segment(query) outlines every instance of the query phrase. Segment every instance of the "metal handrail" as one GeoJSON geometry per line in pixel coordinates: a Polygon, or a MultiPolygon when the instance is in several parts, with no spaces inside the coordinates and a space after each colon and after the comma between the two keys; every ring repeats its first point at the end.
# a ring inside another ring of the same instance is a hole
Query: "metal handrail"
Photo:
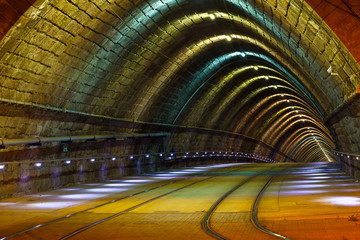
{"type": "Polygon", "coordinates": [[[29,138],[9,139],[0,139],[0,148],[5,148],[6,146],[25,145],[41,145],[42,143],[59,142],[68,142],[86,140],[100,140],[109,139],[128,138],[132,138],[155,137],[163,137],[168,136],[171,134],[169,133],[153,133],[135,134],[121,133],[123,134],[115,135],[90,135],[72,136],[50,137],[33,137],[29,138]]]}
{"type": "Polygon", "coordinates": [[[360,154],[352,153],[344,152],[335,150],[332,152],[336,155],[341,155],[339,154],[343,155],[347,155],[348,157],[351,156],[356,157],[357,160],[359,160],[360,156],[360,154]]]}
{"type": "Polygon", "coordinates": [[[254,154],[249,153],[245,153],[235,152],[237,153],[228,152],[227,154],[223,154],[227,151],[217,150],[218,151],[212,150],[210,151],[204,151],[182,152],[169,152],[167,153],[163,152],[144,154],[126,154],[122,155],[100,156],[92,156],[73,158],[50,159],[46,160],[34,160],[20,161],[0,162],[0,165],[26,164],[44,163],[59,162],[73,161],[88,160],[93,160],[95,161],[100,159],[102,160],[106,159],[107,160],[115,160],[123,158],[128,158],[132,159],[140,157],[150,158],[156,156],[162,157],[169,160],[191,158],[228,157],[249,158],[265,162],[278,162],[273,160],[266,157],[254,154]],[[187,155],[189,157],[183,157],[187,155]]]}

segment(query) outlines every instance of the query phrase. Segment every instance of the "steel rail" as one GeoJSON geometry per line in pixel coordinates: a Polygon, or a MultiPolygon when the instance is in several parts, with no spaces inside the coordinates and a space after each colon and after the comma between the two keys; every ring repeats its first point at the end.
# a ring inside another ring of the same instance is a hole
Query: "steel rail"
{"type": "Polygon", "coordinates": [[[244,180],[233,188],[227,192],[214,203],[203,219],[202,223],[202,227],[206,233],[207,232],[210,235],[218,239],[225,240],[229,239],[217,233],[211,228],[210,224],[210,220],[212,215],[216,210],[216,209],[220,203],[236,190],[242,186],[249,181],[257,176],[261,175],[265,170],[251,176],[244,180]]]}
{"type": "MultiPolygon", "coordinates": [[[[76,212],[67,215],[47,222],[43,223],[37,225],[18,232],[4,237],[0,238],[0,240],[5,240],[11,238],[16,237],[23,234],[35,229],[49,225],[69,218],[82,213],[110,204],[138,195],[144,193],[163,187],[169,185],[170,185],[181,181],[185,179],[180,179],[178,180],[169,182],[152,188],[147,189],[131,194],[112,200],[92,207],[76,212]]],[[[222,171],[222,168],[218,169],[222,171]]],[[[230,171],[234,171],[236,170],[232,170],[230,171]]]]}
{"type": "MultiPolygon", "coordinates": [[[[21,231],[4,237],[0,238],[0,240],[5,240],[11,238],[16,237],[23,234],[35,229],[49,225],[69,218],[79,214],[82,213],[110,204],[138,195],[144,193],[163,187],[169,185],[185,180],[183,178],[176,181],[172,181],[161,185],[144,190],[115,199],[95,206],[76,212],[67,215],[47,222],[43,223],[37,225],[21,231]]],[[[204,179],[206,180],[210,178],[217,177],[215,176],[211,176],[211,177],[204,179]]],[[[229,172],[239,170],[237,169],[233,170],[227,171],[229,172]]],[[[218,170],[223,170],[223,168],[219,168],[218,170]]],[[[228,168],[232,168],[234,166],[232,166],[228,168]]]]}
{"type": "Polygon", "coordinates": [[[255,200],[251,210],[251,216],[250,214],[251,221],[257,229],[258,229],[266,233],[275,237],[287,240],[293,240],[291,239],[277,233],[271,231],[262,226],[259,222],[257,216],[258,210],[258,206],[263,194],[264,194],[265,191],[270,184],[273,179],[274,179],[275,175],[270,178],[260,191],[255,200]]]}
{"type": "MultiPolygon", "coordinates": [[[[100,220],[89,224],[78,229],[58,239],[61,240],[65,240],[70,238],[95,226],[110,220],[124,214],[156,200],[176,192],[194,185],[219,176],[220,175],[215,175],[217,176],[211,176],[204,179],[199,180],[186,185],[157,196],[143,202],[135,205],[122,211],[100,220]]],[[[235,169],[225,172],[228,173],[233,171],[237,171],[240,169],[235,169]]]]}
{"type": "Polygon", "coordinates": [[[40,227],[42,227],[55,223],[59,221],[64,220],[84,212],[91,210],[122,200],[138,195],[144,193],[160,188],[165,186],[170,185],[183,180],[184,179],[179,179],[181,180],[173,181],[151,188],[141,191],[131,194],[100,204],[83,210],[66,215],[66,216],[55,219],[48,222],[42,223],[37,225],[21,231],[5,237],[0,238],[0,240],[4,240],[15,237],[40,227]]]}

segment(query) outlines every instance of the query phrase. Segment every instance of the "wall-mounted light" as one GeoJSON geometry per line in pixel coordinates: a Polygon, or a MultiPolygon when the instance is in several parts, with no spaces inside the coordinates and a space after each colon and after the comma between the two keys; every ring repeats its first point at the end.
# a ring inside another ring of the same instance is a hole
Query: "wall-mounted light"
{"type": "Polygon", "coordinates": [[[161,153],[158,155],[161,157],[164,155],[161,153]]]}
{"type": "Polygon", "coordinates": [[[89,160],[92,162],[95,162],[95,159],[93,158],[89,160]]]}
{"type": "Polygon", "coordinates": [[[42,165],[42,163],[35,163],[36,168],[37,167],[41,167],[42,165]]]}
{"type": "Polygon", "coordinates": [[[69,160],[68,160],[64,163],[69,164],[72,162],[69,160]]]}
{"type": "Polygon", "coordinates": [[[131,156],[130,155],[130,159],[133,159],[135,157],[131,156]]]}
{"type": "Polygon", "coordinates": [[[148,154],[146,154],[146,158],[149,158],[151,156],[148,154]]]}
{"type": "Polygon", "coordinates": [[[0,165],[0,170],[4,169],[5,167],[5,165],[0,165]]]}
{"type": "Polygon", "coordinates": [[[112,161],[115,161],[116,159],[116,157],[114,157],[113,156],[112,161]]]}
{"type": "Polygon", "coordinates": [[[327,70],[327,72],[331,75],[339,75],[336,69],[337,68],[335,68],[332,66],[330,66],[327,70]]]}

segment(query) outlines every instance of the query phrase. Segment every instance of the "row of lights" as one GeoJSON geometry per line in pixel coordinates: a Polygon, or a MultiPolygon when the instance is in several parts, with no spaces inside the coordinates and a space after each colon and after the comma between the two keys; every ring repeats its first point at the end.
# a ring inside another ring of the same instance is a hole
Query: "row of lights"
{"type": "MultiPolygon", "coordinates": [[[[236,152],[237,153],[231,152],[213,152],[207,153],[209,152],[204,152],[203,154],[199,155],[199,152],[194,153],[196,154],[191,154],[188,152],[186,152],[183,156],[183,158],[194,157],[218,157],[222,156],[231,157],[242,157],[251,158],[262,161],[267,162],[276,162],[273,160],[259,155],[253,154],[242,153],[236,152]]],[[[174,153],[171,153],[169,158],[167,159],[174,159],[174,153]]]]}
{"type": "MultiPolygon", "coordinates": [[[[41,162],[37,162],[33,165],[36,167],[41,167],[43,163],[41,162]]],[[[0,164],[0,170],[1,170],[5,169],[5,164],[0,164]]],[[[67,160],[63,161],[68,165],[71,164],[71,160],[67,160]]],[[[91,162],[95,162],[96,160],[95,158],[91,158],[90,161],[91,162]]],[[[115,157],[112,157],[111,160],[114,161],[118,158],[115,157]]]]}
{"type": "MultiPolygon", "coordinates": [[[[337,155],[337,156],[340,156],[343,157],[344,156],[344,154],[336,153],[336,152],[334,152],[336,156],[337,155]]],[[[347,155],[347,158],[350,159],[351,156],[353,156],[353,155],[347,155]]],[[[356,156],[356,160],[359,160],[359,156],[356,156]]],[[[346,155],[346,154],[345,154],[346,155]]]]}
{"type": "MultiPolygon", "coordinates": [[[[219,151],[221,152],[213,152],[207,153],[209,152],[203,152],[203,154],[199,155],[199,152],[195,152],[194,154],[189,154],[191,153],[187,152],[183,155],[183,158],[191,157],[195,158],[196,157],[217,157],[221,156],[234,157],[242,157],[251,158],[262,161],[267,162],[276,162],[273,160],[259,155],[253,154],[242,153],[236,152],[237,153],[231,152],[223,152],[219,151]]],[[[170,155],[168,158],[169,160],[174,159],[175,159],[175,153],[170,153],[170,155]]],[[[40,167],[42,166],[42,162],[37,162],[33,165],[36,167],[40,167]]],[[[0,164],[0,170],[6,169],[4,164],[0,164]]],[[[71,160],[65,160],[65,164],[69,165],[70,163],[71,165],[71,160]]],[[[94,158],[89,159],[90,162],[94,162],[97,160],[94,158]]],[[[134,159],[134,155],[130,155],[128,159],[134,159]]],[[[111,160],[113,161],[117,160],[117,158],[112,156],[111,160]]],[[[146,154],[145,157],[148,158],[150,157],[150,154],[146,154]]],[[[160,157],[165,156],[163,155],[165,154],[161,153],[159,155],[160,157]]]]}

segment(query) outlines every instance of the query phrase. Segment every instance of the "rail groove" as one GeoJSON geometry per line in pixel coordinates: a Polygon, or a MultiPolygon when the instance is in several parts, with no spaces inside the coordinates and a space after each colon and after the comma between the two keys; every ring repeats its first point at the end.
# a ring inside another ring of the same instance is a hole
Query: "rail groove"
{"type": "Polygon", "coordinates": [[[210,224],[210,220],[212,215],[215,211],[219,204],[231,194],[236,190],[242,186],[249,181],[257,176],[261,175],[264,171],[262,171],[258,173],[251,176],[244,180],[233,188],[227,192],[214,203],[203,219],[202,223],[202,227],[204,230],[204,231],[215,238],[223,240],[227,240],[228,238],[225,237],[216,232],[211,228],[210,224]]]}
{"type": "Polygon", "coordinates": [[[262,226],[259,222],[257,216],[258,210],[258,206],[260,202],[262,196],[267,188],[270,184],[273,179],[274,179],[276,175],[273,175],[263,187],[260,191],[255,200],[251,210],[251,221],[254,225],[255,227],[264,232],[275,237],[287,240],[293,240],[291,239],[277,233],[271,231],[262,226]]]}

